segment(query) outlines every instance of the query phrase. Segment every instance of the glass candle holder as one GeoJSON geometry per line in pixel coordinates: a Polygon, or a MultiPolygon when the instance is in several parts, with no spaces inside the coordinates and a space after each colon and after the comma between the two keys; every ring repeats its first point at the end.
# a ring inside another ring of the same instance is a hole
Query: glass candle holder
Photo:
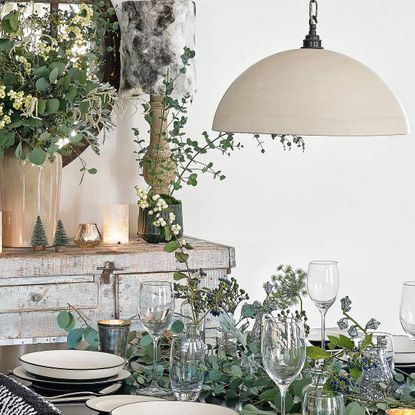
{"type": "Polygon", "coordinates": [[[129,243],[129,204],[111,204],[104,206],[103,212],[103,239],[104,243],[129,243]]]}
{"type": "Polygon", "coordinates": [[[102,241],[102,237],[100,232],[96,224],[80,224],[75,235],[74,240],[75,245],[81,248],[93,248],[99,245],[102,241]]]}
{"type": "Polygon", "coordinates": [[[98,328],[100,343],[100,351],[117,355],[125,358],[128,341],[128,338],[131,322],[127,320],[100,320],[96,323],[98,324],[98,328]]]}

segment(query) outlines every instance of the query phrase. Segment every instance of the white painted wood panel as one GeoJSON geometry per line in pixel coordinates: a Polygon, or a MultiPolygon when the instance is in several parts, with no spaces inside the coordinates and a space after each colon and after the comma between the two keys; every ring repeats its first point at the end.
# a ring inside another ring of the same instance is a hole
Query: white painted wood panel
{"type": "Polygon", "coordinates": [[[0,286],[0,312],[11,312],[50,310],[58,310],[63,308],[67,308],[68,301],[77,308],[96,308],[98,305],[98,296],[99,284],[92,282],[81,282],[79,283],[47,284],[40,285],[0,286]]]}

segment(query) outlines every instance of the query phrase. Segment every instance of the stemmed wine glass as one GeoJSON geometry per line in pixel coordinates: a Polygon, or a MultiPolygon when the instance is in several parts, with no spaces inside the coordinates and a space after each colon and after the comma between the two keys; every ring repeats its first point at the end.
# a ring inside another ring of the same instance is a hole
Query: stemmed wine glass
{"type": "Polygon", "coordinates": [[[325,349],[325,318],[327,311],[332,305],[334,303],[338,293],[340,283],[339,282],[339,274],[338,263],[335,261],[313,261],[309,263],[307,284],[308,294],[319,310],[321,314],[321,345],[322,349],[325,349]]]}
{"type": "Polygon", "coordinates": [[[306,350],[304,328],[301,322],[293,318],[287,318],[283,321],[278,320],[269,315],[265,315],[262,324],[261,349],[263,365],[267,373],[279,388],[281,396],[281,415],[285,415],[285,400],[286,392],[292,382],[300,373],[304,365],[306,357],[306,350]]]}
{"type": "Polygon", "coordinates": [[[172,283],[161,281],[145,281],[140,284],[139,293],[139,299],[138,314],[141,322],[146,330],[153,339],[153,378],[151,384],[146,388],[140,390],[140,394],[150,396],[163,396],[168,395],[172,392],[159,386],[157,379],[157,359],[158,341],[162,334],[169,328],[172,317],[174,313],[174,292],[172,283]]]}
{"type": "Polygon", "coordinates": [[[415,281],[408,281],[403,284],[403,286],[400,309],[400,321],[403,329],[412,341],[415,341],[415,281]]]}

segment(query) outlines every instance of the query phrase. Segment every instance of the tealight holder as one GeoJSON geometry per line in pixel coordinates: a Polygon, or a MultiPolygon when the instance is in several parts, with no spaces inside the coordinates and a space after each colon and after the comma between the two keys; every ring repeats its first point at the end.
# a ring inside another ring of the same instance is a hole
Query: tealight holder
{"type": "Polygon", "coordinates": [[[407,408],[392,408],[394,409],[390,409],[386,410],[386,414],[389,415],[415,415],[415,409],[407,408]]]}
{"type": "Polygon", "coordinates": [[[100,342],[100,351],[117,355],[125,358],[128,341],[128,337],[131,323],[129,320],[121,320],[99,320],[97,323],[100,342]]]}
{"type": "Polygon", "coordinates": [[[104,243],[120,243],[120,244],[129,242],[129,204],[111,204],[104,206],[103,212],[103,239],[104,243]]]}
{"type": "Polygon", "coordinates": [[[102,243],[102,237],[97,225],[95,224],[80,224],[74,237],[74,241],[75,245],[81,248],[93,248],[97,246],[102,243]]]}

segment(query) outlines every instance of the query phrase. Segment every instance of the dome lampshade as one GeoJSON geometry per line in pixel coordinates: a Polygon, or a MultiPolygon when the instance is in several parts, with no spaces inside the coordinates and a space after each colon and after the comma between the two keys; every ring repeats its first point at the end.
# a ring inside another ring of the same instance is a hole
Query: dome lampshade
{"type": "Polygon", "coordinates": [[[223,132],[310,136],[377,136],[404,135],[409,133],[407,117],[398,99],[382,79],[366,66],[349,57],[332,51],[315,48],[305,48],[278,53],[262,60],[251,67],[236,79],[224,95],[216,111],[213,126],[214,130],[223,132]]]}

